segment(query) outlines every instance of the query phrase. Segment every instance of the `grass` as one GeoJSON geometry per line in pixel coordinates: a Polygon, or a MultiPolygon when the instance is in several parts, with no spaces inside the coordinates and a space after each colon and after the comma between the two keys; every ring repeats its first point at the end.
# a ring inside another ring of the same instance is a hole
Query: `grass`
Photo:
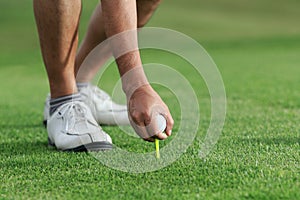
{"type": "MultiPolygon", "coordinates": [[[[299,89],[300,81],[299,54],[300,50],[299,1],[295,0],[233,1],[204,1],[192,0],[187,3],[180,1],[164,2],[149,25],[171,28],[187,34],[200,41],[216,62],[223,77],[227,94],[227,116],[222,135],[213,152],[204,161],[198,157],[199,143],[202,140],[209,122],[210,110],[209,96],[202,81],[190,76],[190,81],[197,90],[201,112],[200,129],[192,146],[173,164],[159,171],[141,174],[132,174],[114,170],[104,166],[91,156],[84,153],[63,153],[47,148],[47,134],[41,123],[44,97],[49,89],[39,50],[30,0],[19,1],[11,0],[0,3],[0,89],[1,93],[0,104],[0,199],[7,199],[183,199],[299,199],[300,155],[299,151],[300,131],[300,96],[299,89]]],[[[153,145],[134,138],[129,138],[114,127],[103,127],[111,136],[116,144],[130,151],[137,152],[154,151],[153,145]]],[[[143,57],[145,62],[154,60],[180,69],[188,66],[185,62],[171,55],[158,52],[144,52],[143,57]]],[[[84,33],[88,17],[97,1],[84,2],[81,32],[84,33]]],[[[176,119],[180,112],[172,98],[168,98],[168,90],[156,87],[169,105],[176,119]]],[[[107,72],[113,79],[117,78],[117,70],[111,66],[107,72]]],[[[111,92],[110,79],[105,79],[104,88],[111,92]]]]}

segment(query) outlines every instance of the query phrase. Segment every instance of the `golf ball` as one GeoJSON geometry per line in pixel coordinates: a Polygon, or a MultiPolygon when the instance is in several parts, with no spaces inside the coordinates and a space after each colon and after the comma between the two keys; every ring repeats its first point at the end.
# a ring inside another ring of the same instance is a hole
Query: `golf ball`
{"type": "Polygon", "coordinates": [[[163,115],[159,114],[158,116],[157,114],[156,121],[157,119],[157,124],[159,132],[159,133],[163,133],[165,131],[166,127],[166,120],[163,115]]]}

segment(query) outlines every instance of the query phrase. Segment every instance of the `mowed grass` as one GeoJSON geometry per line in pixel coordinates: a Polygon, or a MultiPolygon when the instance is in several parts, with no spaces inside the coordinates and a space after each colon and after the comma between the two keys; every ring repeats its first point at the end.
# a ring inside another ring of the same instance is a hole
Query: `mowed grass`
{"type": "MultiPolygon", "coordinates": [[[[198,76],[189,76],[189,80],[197,93],[201,114],[200,126],[195,141],[181,157],[171,165],[158,171],[141,174],[131,174],[106,167],[89,154],[83,153],[70,153],[58,152],[47,147],[47,132],[41,124],[44,98],[49,89],[40,53],[30,0],[18,1],[1,1],[0,24],[0,111],[0,199],[185,199],[299,199],[300,155],[300,94],[299,90],[300,80],[299,55],[300,51],[299,0],[275,1],[270,0],[238,1],[233,0],[225,1],[218,0],[210,1],[165,1],[148,26],[160,26],[174,29],[190,35],[202,44],[213,58],[222,74],[227,94],[227,113],[225,125],[222,134],[213,152],[204,160],[197,156],[209,123],[210,111],[210,98],[203,82],[198,76]]],[[[154,145],[128,136],[115,127],[103,127],[111,135],[115,144],[129,151],[136,152],[154,151],[154,145]]],[[[166,64],[180,70],[183,74],[188,73],[189,66],[186,62],[171,55],[153,51],[143,53],[144,62],[154,62],[166,64]]],[[[169,106],[176,121],[174,130],[178,129],[180,110],[176,107],[177,103],[164,88],[156,88],[169,106]]],[[[114,81],[118,75],[116,70],[112,65],[108,70],[103,82],[102,87],[111,92],[114,81]]],[[[89,15],[97,1],[84,2],[81,33],[84,33],[89,15]]],[[[168,141],[160,143],[164,146],[168,141]]]]}

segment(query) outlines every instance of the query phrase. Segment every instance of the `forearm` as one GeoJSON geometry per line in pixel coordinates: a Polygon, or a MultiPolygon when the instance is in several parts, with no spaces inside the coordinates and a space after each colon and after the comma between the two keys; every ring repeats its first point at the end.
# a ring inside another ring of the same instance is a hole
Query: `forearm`
{"type": "Polygon", "coordinates": [[[105,31],[108,38],[115,36],[114,39],[110,40],[110,44],[117,63],[120,74],[123,77],[126,73],[130,71],[130,76],[122,80],[124,92],[128,94],[128,88],[136,87],[136,83],[145,84],[147,80],[144,73],[142,69],[142,64],[138,48],[137,31],[137,21],[136,0],[120,0],[116,1],[112,0],[102,0],[102,6],[104,21],[105,31]]]}

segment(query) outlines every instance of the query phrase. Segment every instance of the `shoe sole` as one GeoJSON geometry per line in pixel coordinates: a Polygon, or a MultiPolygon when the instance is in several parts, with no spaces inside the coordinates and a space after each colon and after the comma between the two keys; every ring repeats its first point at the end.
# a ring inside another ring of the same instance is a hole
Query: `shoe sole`
{"type": "MultiPolygon", "coordinates": [[[[91,151],[93,152],[102,151],[111,150],[113,149],[113,145],[111,143],[107,142],[92,142],[94,143],[90,143],[73,148],[61,150],[61,151],[68,152],[87,152],[91,151]]],[[[51,142],[49,138],[48,139],[48,145],[57,149],[57,148],[54,143],[51,142]]]]}

